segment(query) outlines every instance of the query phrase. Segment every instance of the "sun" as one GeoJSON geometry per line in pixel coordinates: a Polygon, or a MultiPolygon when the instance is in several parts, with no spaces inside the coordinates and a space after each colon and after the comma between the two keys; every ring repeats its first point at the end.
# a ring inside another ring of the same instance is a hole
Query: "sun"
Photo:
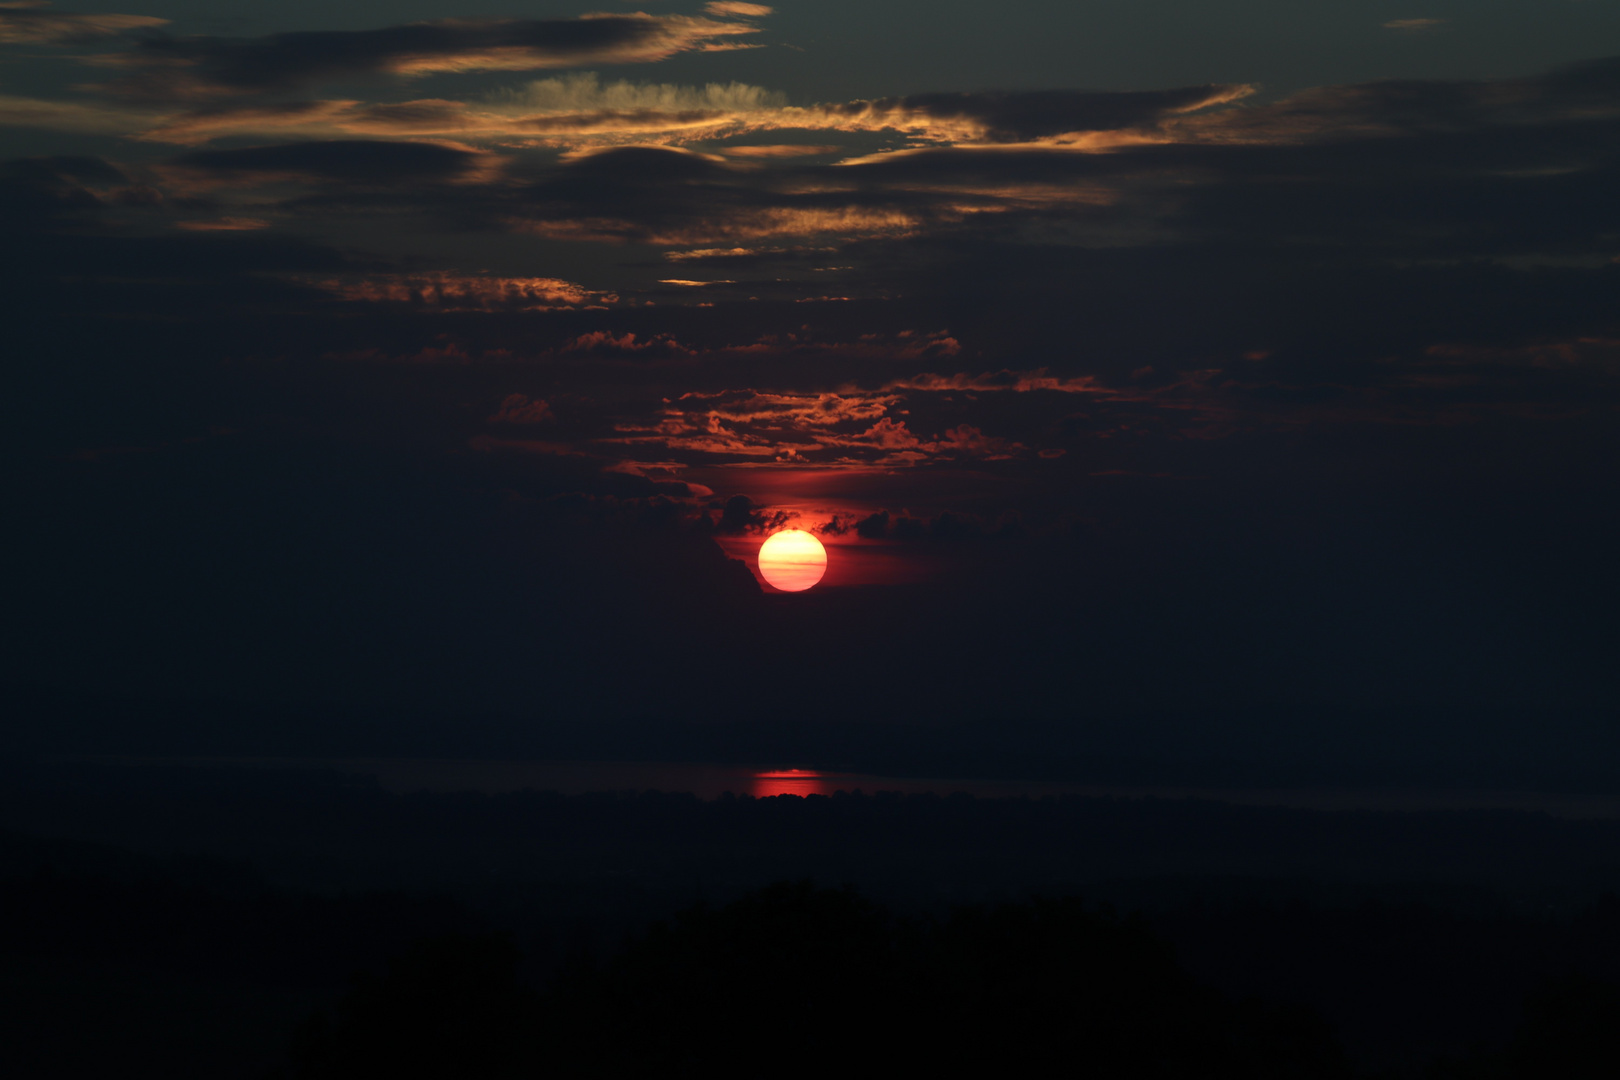
{"type": "Polygon", "coordinates": [[[818,539],[810,533],[799,529],[791,529],[775,533],[766,539],[758,553],[758,565],[761,574],[770,585],[782,591],[795,592],[807,590],[819,582],[825,573],[827,562],[826,550],[818,539]]]}

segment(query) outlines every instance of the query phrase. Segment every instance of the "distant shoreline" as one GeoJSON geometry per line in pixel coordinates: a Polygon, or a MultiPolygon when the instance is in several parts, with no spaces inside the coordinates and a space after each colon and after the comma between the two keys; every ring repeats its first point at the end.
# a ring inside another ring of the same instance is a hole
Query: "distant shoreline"
{"type": "Polygon", "coordinates": [[[602,792],[688,793],[709,801],[729,792],[738,796],[829,795],[838,792],[968,795],[983,798],[1080,796],[1098,798],[1189,800],[1324,811],[1437,812],[1494,810],[1539,813],[1566,819],[1620,819],[1620,796],[1529,791],[1399,787],[1381,788],[1294,787],[1290,788],[1191,787],[1159,785],[1104,785],[1041,780],[905,777],[765,764],[752,766],[714,763],[413,758],[337,758],[96,755],[48,757],[53,762],[145,767],[285,769],[357,774],[372,777],[381,788],[398,793],[470,791],[492,794],[531,790],[573,795],[602,792]]]}

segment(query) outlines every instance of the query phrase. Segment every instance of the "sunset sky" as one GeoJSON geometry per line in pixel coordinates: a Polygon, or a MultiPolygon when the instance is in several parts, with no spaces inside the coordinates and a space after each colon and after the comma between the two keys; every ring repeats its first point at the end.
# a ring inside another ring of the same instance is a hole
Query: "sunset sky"
{"type": "Polygon", "coordinates": [[[1620,706],[1614,659],[1620,382],[1620,3],[1613,0],[1053,0],[619,4],[371,2],[0,3],[0,228],[5,229],[9,622],[4,679],[80,691],[596,717],[795,715],[923,721],[946,715],[1073,718],[1097,710],[1583,713],[1620,706]],[[826,578],[805,594],[775,594],[751,562],[764,535],[786,526],[813,531],[829,550],[826,578]]]}

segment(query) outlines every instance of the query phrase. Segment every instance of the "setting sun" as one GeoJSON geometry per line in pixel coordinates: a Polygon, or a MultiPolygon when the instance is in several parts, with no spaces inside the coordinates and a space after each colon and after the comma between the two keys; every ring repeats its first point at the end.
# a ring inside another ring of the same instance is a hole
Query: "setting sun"
{"type": "Polygon", "coordinates": [[[809,532],[793,529],[775,533],[765,540],[758,553],[758,565],[761,574],[770,585],[782,591],[797,592],[809,589],[820,581],[826,571],[827,555],[822,543],[809,532]]]}

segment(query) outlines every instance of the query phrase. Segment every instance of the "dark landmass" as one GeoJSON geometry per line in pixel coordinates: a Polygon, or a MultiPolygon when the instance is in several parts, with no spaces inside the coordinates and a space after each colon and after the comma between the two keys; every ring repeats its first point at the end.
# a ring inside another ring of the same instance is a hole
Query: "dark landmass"
{"type": "MultiPolygon", "coordinates": [[[[72,1029],[74,1050],[33,1076],[83,1075],[82,1063],[121,1046],[126,1075],[243,1076],[288,1063],[293,1030],[316,1008],[331,1012],[355,971],[380,979],[424,940],[505,934],[523,1001],[553,992],[586,958],[612,972],[626,941],[698,904],[714,911],[784,879],[850,884],[895,919],[948,927],[952,910],[1080,897],[1090,920],[1102,905],[1141,915],[1143,932],[1165,945],[1183,976],[1235,1007],[1250,998],[1319,1015],[1357,1073],[1415,1076],[1444,1057],[1461,1069],[1497,1068],[1523,1018],[1564,993],[1599,1011],[1620,969],[1620,822],[1517,812],[1327,812],[1166,799],[1001,799],[883,794],[701,800],[680,794],[387,793],[368,778],[304,769],[33,764],[8,766],[0,819],[9,829],[0,866],[11,1053],[57,1046],[72,1029]]],[[[864,977],[854,970],[826,978],[855,987],[864,977]]],[[[1223,1012],[1224,1039],[1243,1025],[1223,1012]]]]}

